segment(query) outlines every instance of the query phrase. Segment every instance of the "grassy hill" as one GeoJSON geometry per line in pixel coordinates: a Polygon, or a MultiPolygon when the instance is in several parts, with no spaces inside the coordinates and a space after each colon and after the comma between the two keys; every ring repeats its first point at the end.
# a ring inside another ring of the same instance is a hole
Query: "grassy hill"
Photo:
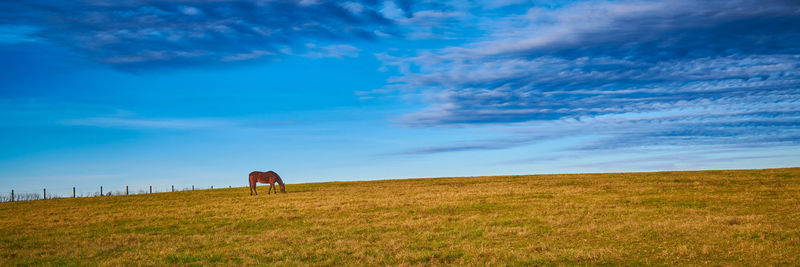
{"type": "MultiPolygon", "coordinates": [[[[205,190],[141,195],[31,201],[0,204],[0,265],[47,263],[77,265],[117,265],[127,263],[151,265],[176,264],[266,264],[275,265],[322,264],[326,265],[425,264],[676,264],[753,265],[796,264],[800,261],[800,168],[757,170],[473,177],[300,184],[287,184],[288,194],[249,196],[247,188],[205,190]]],[[[266,193],[266,185],[259,190],[266,193]]]]}

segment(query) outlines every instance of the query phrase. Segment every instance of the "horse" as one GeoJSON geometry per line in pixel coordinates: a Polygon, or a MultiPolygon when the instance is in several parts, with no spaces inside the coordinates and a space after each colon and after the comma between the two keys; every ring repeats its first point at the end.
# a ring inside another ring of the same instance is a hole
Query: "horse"
{"type": "Polygon", "coordinates": [[[271,191],[274,187],[277,195],[277,189],[274,184],[276,182],[279,184],[281,193],[286,193],[285,190],[284,184],[281,178],[278,174],[273,171],[262,172],[258,171],[254,171],[249,174],[250,195],[252,196],[254,192],[257,196],[256,185],[257,182],[264,183],[269,183],[270,187],[268,191],[269,195],[271,191]]]}

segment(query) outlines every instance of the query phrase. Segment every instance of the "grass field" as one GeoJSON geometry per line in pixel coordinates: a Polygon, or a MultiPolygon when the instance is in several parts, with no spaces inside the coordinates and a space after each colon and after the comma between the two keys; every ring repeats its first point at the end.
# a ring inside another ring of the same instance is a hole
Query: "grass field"
{"type": "Polygon", "coordinates": [[[555,264],[633,264],[796,265],[800,263],[800,168],[757,170],[511,176],[392,180],[360,182],[339,182],[287,185],[288,194],[249,196],[247,188],[205,190],[143,195],[44,200],[0,204],[0,265],[30,264],[113,265],[132,263],[147,265],[181,264],[358,265],[407,265],[450,264],[486,265],[555,264]]]}

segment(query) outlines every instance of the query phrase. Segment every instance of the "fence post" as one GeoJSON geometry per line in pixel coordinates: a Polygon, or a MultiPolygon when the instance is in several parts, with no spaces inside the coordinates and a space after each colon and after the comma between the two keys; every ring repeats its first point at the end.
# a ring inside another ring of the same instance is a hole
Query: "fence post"
{"type": "Polygon", "coordinates": [[[126,186],[126,195],[130,194],[129,193],[128,186],[126,186]]]}
{"type": "Polygon", "coordinates": [[[47,199],[46,196],[46,188],[44,188],[43,191],[43,199],[46,200],[47,199]]]}
{"type": "Polygon", "coordinates": [[[77,188],[73,187],[73,198],[76,198],[76,189],[77,188]]]}
{"type": "Polygon", "coordinates": [[[103,196],[103,188],[104,187],[100,186],[100,196],[103,196]]]}
{"type": "Polygon", "coordinates": [[[153,194],[152,193],[152,186],[153,185],[149,186],[149,193],[153,194]]]}
{"type": "Polygon", "coordinates": [[[192,191],[196,190],[195,189],[194,185],[192,185],[192,191]]]}
{"type": "Polygon", "coordinates": [[[14,202],[14,191],[12,188],[11,193],[11,202],[14,202]]]}
{"type": "Polygon", "coordinates": [[[174,192],[174,185],[171,186],[171,191],[174,192]]]}
{"type": "Polygon", "coordinates": [[[213,184],[211,187],[212,191],[213,189],[213,184]]]}

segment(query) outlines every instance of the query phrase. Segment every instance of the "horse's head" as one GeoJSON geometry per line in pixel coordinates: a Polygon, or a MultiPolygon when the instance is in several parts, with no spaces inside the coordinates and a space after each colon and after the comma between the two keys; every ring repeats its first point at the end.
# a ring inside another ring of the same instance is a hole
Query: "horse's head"
{"type": "Polygon", "coordinates": [[[279,185],[281,193],[286,193],[285,190],[284,182],[282,180],[279,176],[276,179],[276,180],[279,185]]]}

